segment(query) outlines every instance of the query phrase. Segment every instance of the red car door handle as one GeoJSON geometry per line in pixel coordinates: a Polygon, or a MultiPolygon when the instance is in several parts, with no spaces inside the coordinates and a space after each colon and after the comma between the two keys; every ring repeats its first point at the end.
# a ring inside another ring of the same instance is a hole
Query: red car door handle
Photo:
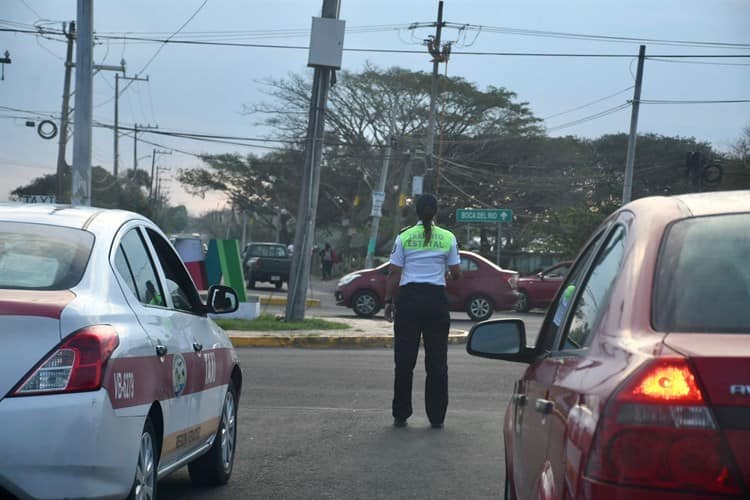
{"type": "Polygon", "coordinates": [[[525,406],[527,402],[527,396],[524,394],[513,394],[512,398],[513,402],[520,406],[525,406]]]}
{"type": "Polygon", "coordinates": [[[548,414],[552,413],[555,404],[551,401],[543,399],[537,399],[535,405],[535,410],[543,414],[548,414]]]}

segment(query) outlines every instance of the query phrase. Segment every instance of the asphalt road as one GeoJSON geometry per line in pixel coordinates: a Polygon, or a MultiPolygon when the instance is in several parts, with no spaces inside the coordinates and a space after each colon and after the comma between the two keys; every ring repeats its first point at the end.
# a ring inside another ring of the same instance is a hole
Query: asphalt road
{"type": "Polygon", "coordinates": [[[159,482],[161,497],[186,499],[305,498],[433,498],[495,498],[501,496],[504,479],[504,464],[501,431],[503,415],[512,391],[513,383],[522,373],[524,365],[470,357],[462,346],[451,346],[449,353],[450,402],[444,430],[431,429],[424,414],[423,359],[421,353],[415,370],[414,413],[405,429],[393,429],[390,411],[393,375],[392,351],[388,349],[341,350],[283,349],[239,349],[245,378],[239,410],[239,441],[233,476],[228,485],[215,489],[192,489],[186,468],[159,482]]]}

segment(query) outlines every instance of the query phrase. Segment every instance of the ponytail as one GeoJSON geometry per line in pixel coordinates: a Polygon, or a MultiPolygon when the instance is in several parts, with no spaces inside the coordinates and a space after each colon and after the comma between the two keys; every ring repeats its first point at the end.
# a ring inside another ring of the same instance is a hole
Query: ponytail
{"type": "Polygon", "coordinates": [[[424,229],[424,242],[425,246],[429,244],[431,240],[432,232],[432,219],[434,215],[433,213],[423,213],[421,219],[424,229]]]}
{"type": "Polygon", "coordinates": [[[420,221],[422,222],[424,229],[424,245],[426,246],[430,243],[432,234],[432,220],[437,213],[438,206],[436,197],[431,194],[424,194],[416,201],[416,211],[420,221]]]}

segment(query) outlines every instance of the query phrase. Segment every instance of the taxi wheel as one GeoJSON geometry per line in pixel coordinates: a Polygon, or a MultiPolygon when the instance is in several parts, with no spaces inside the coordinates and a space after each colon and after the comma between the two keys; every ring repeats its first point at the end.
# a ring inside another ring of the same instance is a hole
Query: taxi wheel
{"type": "Polygon", "coordinates": [[[188,465],[189,473],[192,483],[197,486],[213,486],[227,483],[232,472],[236,446],[237,426],[237,405],[236,390],[232,381],[230,382],[225,398],[219,427],[212,446],[209,451],[188,465]]]}
{"type": "Polygon", "coordinates": [[[141,435],[139,452],[134,483],[128,498],[130,500],[151,500],[156,498],[158,480],[157,475],[157,438],[155,430],[150,417],[146,421],[141,435]]]}
{"type": "Polygon", "coordinates": [[[466,305],[466,311],[470,318],[475,321],[483,321],[490,318],[494,310],[494,305],[492,301],[489,297],[482,295],[476,295],[469,299],[466,305]]]}

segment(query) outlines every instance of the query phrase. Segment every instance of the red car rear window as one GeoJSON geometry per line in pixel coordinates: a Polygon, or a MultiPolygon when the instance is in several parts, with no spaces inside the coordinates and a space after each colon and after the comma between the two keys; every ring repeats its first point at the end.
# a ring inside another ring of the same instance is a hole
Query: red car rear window
{"type": "Polygon", "coordinates": [[[56,290],[63,290],[71,288],[79,282],[87,263],[94,241],[94,235],[84,230],[39,224],[8,222],[0,222],[0,289],[56,290]]]}
{"type": "Polygon", "coordinates": [[[665,234],[656,272],[652,316],[654,328],[660,331],[675,332],[724,333],[750,333],[750,214],[743,213],[685,219],[674,223],[665,234]]]}

